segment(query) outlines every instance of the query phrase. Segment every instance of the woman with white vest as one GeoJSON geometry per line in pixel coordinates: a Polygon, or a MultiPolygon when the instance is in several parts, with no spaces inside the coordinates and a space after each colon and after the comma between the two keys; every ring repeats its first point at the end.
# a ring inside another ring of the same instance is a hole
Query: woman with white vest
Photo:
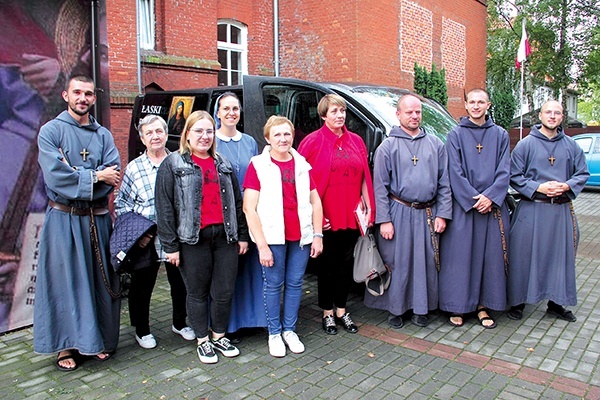
{"type": "Polygon", "coordinates": [[[270,116],[264,128],[264,136],[268,144],[260,155],[252,157],[244,182],[244,196],[243,209],[247,219],[252,240],[256,243],[258,250],[258,261],[262,267],[264,286],[264,301],[269,333],[269,353],[275,357],[283,357],[286,353],[286,343],[292,353],[302,353],[305,348],[295,332],[302,291],[303,277],[309,257],[317,257],[323,251],[322,238],[322,206],[310,171],[311,167],[301,155],[292,148],[294,136],[294,127],[290,120],[281,116],[270,116]],[[282,287],[284,291],[283,300],[283,317],[280,319],[282,287]]]}

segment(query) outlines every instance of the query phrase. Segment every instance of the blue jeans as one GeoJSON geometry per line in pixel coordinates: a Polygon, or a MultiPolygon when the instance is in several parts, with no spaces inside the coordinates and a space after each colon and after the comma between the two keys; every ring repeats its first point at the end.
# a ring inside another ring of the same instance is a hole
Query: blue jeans
{"type": "Polygon", "coordinates": [[[270,335],[279,334],[283,331],[294,331],[297,322],[302,292],[303,278],[310,253],[310,244],[301,248],[298,241],[287,242],[283,245],[269,245],[274,258],[274,265],[270,267],[262,267],[264,286],[263,292],[269,333],[270,335]],[[283,324],[280,319],[281,309],[281,293],[284,288],[283,303],[283,324]]]}

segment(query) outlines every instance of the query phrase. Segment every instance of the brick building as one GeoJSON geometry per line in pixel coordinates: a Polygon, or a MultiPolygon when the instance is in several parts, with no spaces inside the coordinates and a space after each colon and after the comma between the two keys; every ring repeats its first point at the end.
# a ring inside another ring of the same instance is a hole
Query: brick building
{"type": "Polygon", "coordinates": [[[316,0],[106,0],[106,15],[108,31],[111,114],[111,127],[120,148],[125,151],[133,100],[140,90],[166,90],[239,83],[242,74],[276,75],[319,81],[365,82],[412,88],[414,63],[430,68],[432,63],[445,69],[449,95],[448,108],[455,117],[464,113],[463,89],[485,86],[486,34],[486,0],[457,0],[445,2],[433,0],[404,0],[386,1],[360,0],[341,3],[326,3],[316,0]],[[274,41],[274,6],[278,2],[278,42],[274,41]],[[137,13],[140,17],[139,29],[135,27],[137,13]],[[138,37],[141,48],[138,53],[138,37]]]}

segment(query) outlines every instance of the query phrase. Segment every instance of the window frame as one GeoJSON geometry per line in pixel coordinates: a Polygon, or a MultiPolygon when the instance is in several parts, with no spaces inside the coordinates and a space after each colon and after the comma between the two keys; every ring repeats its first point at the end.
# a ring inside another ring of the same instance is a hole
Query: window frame
{"type": "Polygon", "coordinates": [[[226,41],[219,41],[217,32],[217,52],[222,51],[226,51],[227,65],[221,65],[221,72],[226,71],[226,81],[222,82],[221,79],[221,74],[219,74],[218,81],[218,85],[230,86],[236,84],[242,84],[242,76],[248,74],[248,29],[246,25],[236,21],[228,19],[219,19],[217,22],[217,30],[222,26],[226,26],[226,41]],[[239,53],[240,61],[240,65],[239,69],[232,69],[231,60],[231,53],[233,52],[239,53]],[[233,27],[240,30],[240,43],[231,43],[231,28],[233,27]],[[234,83],[232,77],[232,72],[239,72],[239,81],[234,83]]]}
{"type": "Polygon", "coordinates": [[[154,50],[156,45],[156,25],[155,2],[154,0],[137,0],[138,7],[139,45],[140,49],[147,50],[154,50]]]}

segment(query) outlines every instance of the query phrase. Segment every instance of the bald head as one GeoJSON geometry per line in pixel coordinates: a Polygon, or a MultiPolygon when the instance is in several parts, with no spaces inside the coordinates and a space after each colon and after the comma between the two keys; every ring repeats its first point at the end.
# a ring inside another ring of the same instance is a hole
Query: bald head
{"type": "Polygon", "coordinates": [[[422,118],[422,104],[420,99],[416,96],[411,94],[407,94],[400,97],[398,101],[396,115],[403,130],[413,136],[415,136],[419,133],[419,129],[422,118]]]}
{"type": "Polygon", "coordinates": [[[552,137],[556,135],[558,131],[558,129],[561,125],[564,117],[563,112],[563,107],[559,102],[554,100],[550,100],[543,104],[540,111],[539,116],[542,126],[540,130],[542,133],[548,137],[552,137]]]}

